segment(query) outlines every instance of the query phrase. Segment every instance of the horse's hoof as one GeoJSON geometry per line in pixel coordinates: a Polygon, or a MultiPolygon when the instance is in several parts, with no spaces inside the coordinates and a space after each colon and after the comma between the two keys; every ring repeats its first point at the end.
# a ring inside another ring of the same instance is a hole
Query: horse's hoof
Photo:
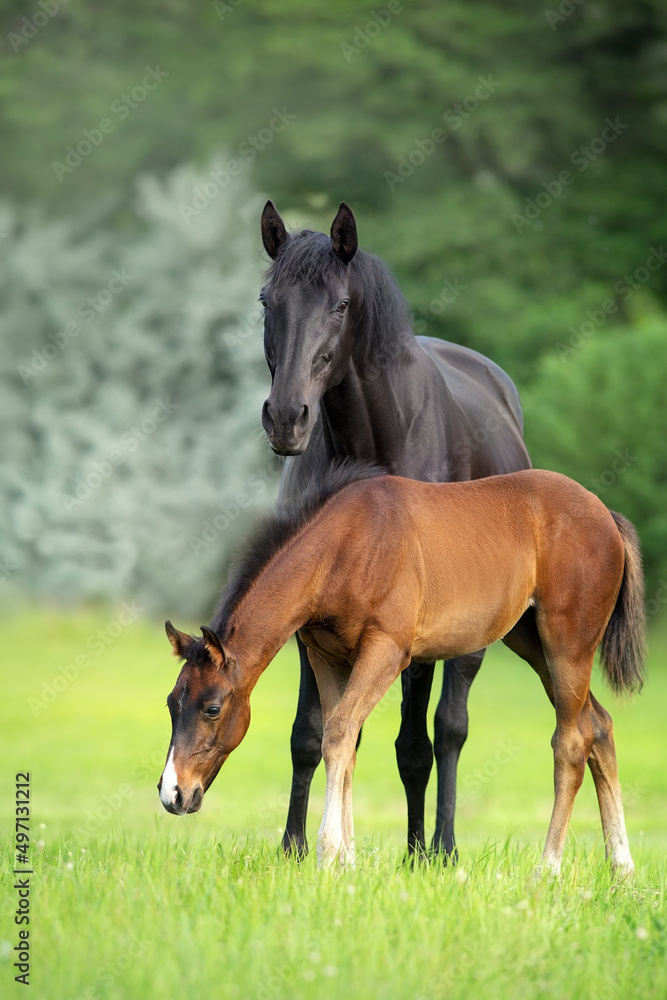
{"type": "Polygon", "coordinates": [[[434,841],[431,846],[429,857],[431,861],[437,862],[444,866],[451,866],[455,867],[458,863],[459,858],[458,851],[454,844],[450,850],[441,843],[437,843],[434,841]]]}
{"type": "Polygon", "coordinates": [[[304,860],[308,853],[308,845],[306,839],[301,837],[291,835],[286,832],[283,836],[282,841],[282,850],[285,856],[293,858],[298,861],[304,860]]]}

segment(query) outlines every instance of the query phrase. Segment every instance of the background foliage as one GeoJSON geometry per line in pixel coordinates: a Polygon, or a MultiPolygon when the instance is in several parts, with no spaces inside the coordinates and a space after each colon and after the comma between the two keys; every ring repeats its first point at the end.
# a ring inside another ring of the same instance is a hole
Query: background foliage
{"type": "MultiPolygon", "coordinates": [[[[411,304],[419,330],[474,346],[501,363],[518,383],[525,403],[527,437],[535,463],[569,472],[588,485],[612,475],[617,451],[636,457],[599,495],[637,520],[645,545],[652,594],[667,571],[667,538],[661,501],[666,475],[661,433],[665,422],[667,264],[661,261],[667,142],[667,9],[661,0],[538,3],[515,0],[473,4],[424,0],[383,5],[336,0],[324,6],[284,0],[222,0],[195,6],[185,0],[51,3],[47,19],[10,0],[4,4],[4,72],[0,90],[0,190],[11,198],[1,229],[5,287],[0,312],[8,336],[2,405],[8,423],[32,422],[32,431],[17,431],[9,446],[2,556],[13,558],[29,591],[45,596],[112,594],[136,585],[159,595],[168,590],[160,546],[243,489],[249,470],[269,462],[250,429],[258,426],[262,371],[258,337],[244,337],[230,352],[220,333],[244,325],[256,295],[259,245],[255,189],[270,194],[292,223],[327,228],[340,198],[351,203],[358,215],[362,243],[391,263],[411,304]],[[164,391],[179,399],[179,411],[88,505],[76,540],[56,498],[80,468],[164,391]],[[87,293],[105,286],[110,269],[131,258],[139,275],[80,338],[31,384],[24,386],[16,367],[87,293]],[[189,222],[182,216],[197,187],[210,182],[211,156],[225,175],[232,160],[242,168],[189,222]],[[57,176],[53,167],[107,116],[114,126],[70,172],[57,176]],[[130,543],[111,566],[89,566],[114,531],[130,543]],[[164,76],[158,86],[140,96],[147,67],[164,76]],[[136,211],[136,177],[153,176],[144,184],[136,211]],[[37,572],[57,556],[63,571],[37,572]],[[18,532],[16,552],[4,533],[18,532]]],[[[190,590],[198,571],[186,575],[191,606],[202,601],[214,570],[201,562],[201,590],[190,590]]],[[[219,541],[218,557],[239,537],[234,530],[219,541]]],[[[189,547],[181,543],[173,558],[181,564],[189,547]]]]}

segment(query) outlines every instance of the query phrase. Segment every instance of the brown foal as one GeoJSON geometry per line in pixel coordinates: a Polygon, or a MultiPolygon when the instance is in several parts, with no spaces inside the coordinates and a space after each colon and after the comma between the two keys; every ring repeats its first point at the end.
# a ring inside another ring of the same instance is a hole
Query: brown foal
{"type": "Polygon", "coordinates": [[[173,721],[168,759],[158,787],[164,807],[177,814],[196,811],[227,756],[243,739],[250,721],[249,697],[256,681],[287,639],[298,629],[307,647],[320,692],[325,724],[322,750],[326,768],[326,800],[317,846],[319,863],[353,863],[352,779],[358,733],[367,716],[411,660],[431,661],[470,653],[501,639],[538,672],[557,717],[553,738],[555,799],[544,851],[545,866],[558,873],[571,812],[588,760],[598,797],[607,856],[615,870],[628,875],[633,868],[624,821],[611,718],[589,691],[593,657],[599,644],[604,673],[615,691],[641,688],[644,651],[643,577],[637,537],[631,524],[574,481],[553,472],[530,470],[470,482],[430,484],[349,467],[337,470],[329,487],[289,518],[274,519],[255,540],[233,576],[210,628],[198,640],[165,624],[175,655],[186,659],[168,702],[173,721]]]}

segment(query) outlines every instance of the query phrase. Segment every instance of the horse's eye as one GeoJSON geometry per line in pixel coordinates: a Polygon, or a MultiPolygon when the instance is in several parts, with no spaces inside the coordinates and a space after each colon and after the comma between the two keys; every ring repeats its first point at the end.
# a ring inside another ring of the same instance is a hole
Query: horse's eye
{"type": "Polygon", "coordinates": [[[345,312],[346,309],[349,304],[349,299],[345,299],[341,301],[337,307],[337,312],[341,313],[345,312]]]}
{"type": "Polygon", "coordinates": [[[219,715],[221,710],[220,706],[212,705],[205,709],[204,714],[208,717],[213,718],[219,715]]]}
{"type": "Polygon", "coordinates": [[[268,309],[268,301],[264,298],[260,296],[259,301],[265,311],[268,309]]]}

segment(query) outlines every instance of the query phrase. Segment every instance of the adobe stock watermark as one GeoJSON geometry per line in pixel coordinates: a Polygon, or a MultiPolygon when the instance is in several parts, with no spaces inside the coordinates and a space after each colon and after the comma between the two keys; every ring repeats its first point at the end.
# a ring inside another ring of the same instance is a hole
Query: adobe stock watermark
{"type": "Polygon", "coordinates": [[[58,699],[101,654],[131,625],[142,615],[144,610],[134,602],[123,602],[116,617],[105,625],[89,635],[84,643],[87,651],[79,653],[68,663],[60,667],[57,673],[50,680],[42,683],[39,698],[28,696],[27,703],[33,716],[36,717],[58,699]]]}
{"type": "Polygon", "coordinates": [[[661,269],[667,260],[667,252],[662,244],[657,248],[651,248],[645,261],[631,273],[626,273],[612,285],[617,297],[604,300],[598,309],[585,311],[586,318],[579,327],[569,326],[571,335],[566,343],[558,342],[554,347],[564,363],[578,350],[605,324],[610,316],[618,312],[620,303],[629,300],[636,291],[650,280],[654,273],[661,269]]]}
{"type": "Polygon", "coordinates": [[[505,766],[522,751],[522,747],[515,744],[511,741],[498,741],[494,755],[488,759],[482,767],[476,768],[466,776],[461,784],[462,791],[457,794],[457,805],[461,807],[470,801],[482,788],[486,784],[498,775],[501,769],[505,766]]]}
{"type": "Polygon", "coordinates": [[[545,12],[545,16],[548,23],[552,30],[556,30],[557,26],[567,20],[586,0],[562,0],[556,12],[550,9],[545,12]]]}
{"type": "Polygon", "coordinates": [[[0,556],[0,585],[8,582],[11,577],[18,571],[18,564],[13,561],[10,557],[4,557],[0,556]]]}
{"type": "MultiPolygon", "coordinates": [[[[439,127],[433,129],[428,135],[415,140],[412,149],[398,160],[395,171],[385,171],[383,176],[392,194],[399,185],[404,183],[435,151],[438,147],[446,142],[450,133],[444,129],[439,127]]],[[[470,116],[501,86],[501,82],[494,80],[492,74],[486,77],[478,76],[478,83],[473,92],[461,101],[457,101],[443,113],[442,119],[452,133],[457,131],[470,116]]]]}
{"type": "Polygon", "coordinates": [[[660,579],[658,588],[654,595],[646,600],[646,616],[648,620],[653,617],[664,608],[667,603],[667,581],[660,579]]]}
{"type": "Polygon", "coordinates": [[[115,792],[105,795],[94,809],[89,809],[84,812],[80,824],[72,828],[72,834],[83,839],[98,833],[118,810],[135,794],[135,789],[127,783],[122,783],[115,792]]]}
{"type": "Polygon", "coordinates": [[[123,464],[131,453],[135,451],[145,441],[178,409],[177,405],[167,400],[156,400],[150,413],[120,437],[116,446],[109,451],[104,459],[94,462],[88,472],[77,479],[72,493],[61,493],[61,501],[68,515],[78,511],[95,490],[113,474],[115,468],[123,464]]]}
{"type": "Polygon", "coordinates": [[[214,0],[212,5],[220,21],[224,21],[225,15],[231,13],[239,7],[245,0],[214,0]]]}
{"type": "Polygon", "coordinates": [[[239,517],[244,509],[250,507],[255,499],[265,493],[271,484],[279,480],[283,469],[283,462],[279,457],[273,456],[266,465],[250,475],[246,482],[244,490],[238,492],[233,499],[218,503],[221,512],[202,522],[200,535],[191,534],[188,538],[191,550],[195,555],[205,550],[219,538],[239,517]]]}
{"type": "Polygon", "coordinates": [[[465,975],[469,974],[471,970],[478,967],[480,963],[480,956],[465,944],[457,950],[456,960],[452,963],[448,963],[446,970],[431,981],[427,987],[428,992],[416,994],[414,1000],[441,1000],[449,995],[459,980],[465,975]]]}
{"type": "Polygon", "coordinates": [[[633,456],[628,448],[623,451],[617,449],[614,454],[614,457],[609,467],[597,476],[583,484],[586,489],[600,497],[611,487],[617,483],[619,478],[625,474],[638,460],[637,456],[633,456]]]}
{"type": "MultiPolygon", "coordinates": [[[[521,233],[525,228],[534,224],[542,214],[575,180],[575,175],[568,169],[563,169],[554,180],[542,181],[543,191],[539,192],[533,199],[525,198],[523,214],[512,213],[510,218],[516,229],[517,233],[521,233]]],[[[613,119],[605,118],[600,135],[591,140],[587,145],[583,145],[570,154],[569,163],[576,168],[578,173],[584,173],[629,126],[629,124],[621,122],[618,116],[613,119]]]]}
{"type": "Polygon", "coordinates": [[[51,169],[60,183],[70,174],[101,145],[107,135],[112,134],[116,129],[118,123],[123,121],[170,75],[168,72],[161,70],[159,64],[154,67],[145,66],[146,72],[140,84],[135,85],[129,92],[124,92],[111,102],[109,110],[114,117],[104,116],[93,128],[80,130],[83,138],[78,141],[76,146],[68,145],[65,150],[64,161],[52,160],[51,169]]]}
{"type": "Polygon", "coordinates": [[[267,148],[282,131],[297,118],[296,114],[290,113],[284,105],[283,108],[274,107],[268,123],[256,133],[248,136],[239,145],[236,150],[237,158],[231,159],[224,165],[209,171],[209,180],[193,189],[193,195],[191,204],[179,203],[179,211],[183,220],[189,223],[195,218],[223,191],[228,187],[234,177],[238,176],[250,166],[260,152],[267,148]]]}
{"type": "Polygon", "coordinates": [[[113,987],[116,981],[132,964],[143,956],[154,942],[145,938],[140,938],[133,932],[130,936],[131,945],[109,964],[100,967],[94,982],[75,998],[75,1000],[97,1000],[103,996],[108,995],[107,991],[113,987]]]}
{"type": "Polygon", "coordinates": [[[354,57],[360,54],[384,29],[390,25],[395,15],[403,12],[404,8],[402,0],[389,0],[386,7],[378,10],[371,11],[369,22],[362,26],[355,26],[352,43],[340,42],[340,48],[346,63],[350,63],[354,57]]]}
{"type": "Polygon", "coordinates": [[[246,318],[232,331],[226,331],[223,335],[223,340],[228,347],[233,348],[239,346],[251,337],[257,335],[258,327],[260,322],[263,318],[263,308],[256,303],[246,318]]]}
{"type": "Polygon", "coordinates": [[[449,305],[453,304],[463,292],[468,291],[469,285],[460,283],[458,277],[451,280],[447,279],[443,282],[440,294],[431,300],[428,305],[417,310],[413,327],[415,334],[422,334],[427,329],[430,322],[445,311],[449,305]]]}
{"type": "Polygon", "coordinates": [[[19,30],[15,32],[8,32],[7,37],[12,49],[16,53],[33,39],[45,25],[57,15],[63,7],[67,6],[70,0],[39,0],[37,7],[30,16],[22,17],[19,30]]]}
{"type": "Polygon", "coordinates": [[[84,328],[79,320],[83,320],[88,325],[94,321],[128,285],[136,276],[128,273],[123,266],[120,270],[114,269],[108,282],[92,296],[88,296],[74,309],[74,318],[67,322],[63,328],[47,335],[52,343],[44,345],[41,350],[34,348],[29,362],[19,365],[17,370],[26,385],[48,367],[49,363],[68,347],[70,343],[80,335],[84,328]]]}
{"type": "Polygon", "coordinates": [[[511,426],[511,419],[499,411],[498,415],[489,412],[482,422],[472,428],[467,439],[458,441],[450,450],[441,472],[441,481],[458,478],[462,469],[470,468],[473,456],[490,441],[500,431],[506,432],[511,426]]]}

